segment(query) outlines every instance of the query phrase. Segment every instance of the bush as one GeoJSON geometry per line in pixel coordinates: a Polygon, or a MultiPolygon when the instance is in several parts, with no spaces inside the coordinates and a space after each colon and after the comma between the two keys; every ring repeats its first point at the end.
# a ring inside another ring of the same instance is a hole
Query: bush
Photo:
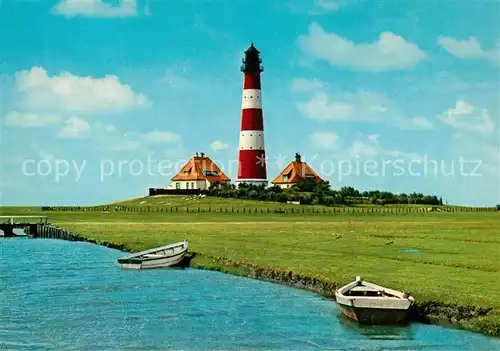
{"type": "Polygon", "coordinates": [[[288,201],[288,196],[284,193],[280,193],[279,195],[278,193],[277,200],[279,202],[283,202],[283,203],[288,201]]]}
{"type": "Polygon", "coordinates": [[[300,203],[306,205],[310,205],[312,201],[312,199],[310,195],[300,195],[299,198],[300,203]]]}
{"type": "MultiPolygon", "coordinates": [[[[246,188],[244,187],[239,187],[236,193],[237,197],[243,199],[244,199],[248,197],[248,192],[246,188]]],[[[244,184],[243,182],[242,184],[244,184]]]]}
{"type": "Polygon", "coordinates": [[[273,192],[272,192],[268,194],[269,200],[270,201],[276,202],[278,198],[278,194],[273,192]]]}
{"type": "MultiPolygon", "coordinates": [[[[360,192],[352,187],[343,187],[338,190],[333,190],[328,182],[324,182],[316,183],[309,181],[305,183],[295,185],[290,189],[283,189],[276,185],[268,187],[242,183],[237,186],[225,183],[219,186],[213,185],[206,193],[212,196],[280,202],[297,201],[305,205],[316,205],[323,204],[329,206],[336,204],[368,204],[370,203],[379,205],[394,204],[414,204],[437,205],[443,204],[442,198],[432,195],[426,195],[414,192],[410,194],[394,194],[390,192],[377,190],[360,192]]],[[[150,193],[158,194],[168,190],[162,189],[150,189],[150,193]]],[[[497,211],[500,211],[500,203],[496,207],[497,211]]],[[[185,192],[189,190],[179,190],[185,192]]]]}
{"type": "Polygon", "coordinates": [[[259,193],[255,190],[250,190],[248,193],[248,198],[252,200],[257,200],[259,196],[259,193]]]}
{"type": "Polygon", "coordinates": [[[335,204],[335,202],[336,202],[334,197],[332,196],[325,196],[323,200],[323,204],[329,206],[331,206],[335,204]]]}
{"type": "Polygon", "coordinates": [[[263,192],[258,195],[258,199],[262,201],[271,201],[271,193],[270,193],[263,192]]]}

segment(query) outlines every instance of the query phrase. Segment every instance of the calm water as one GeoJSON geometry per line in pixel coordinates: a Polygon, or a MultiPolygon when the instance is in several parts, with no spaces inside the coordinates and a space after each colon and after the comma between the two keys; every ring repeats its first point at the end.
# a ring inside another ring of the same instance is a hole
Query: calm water
{"type": "Polygon", "coordinates": [[[499,340],[467,332],[417,324],[405,328],[391,327],[359,327],[341,317],[335,304],[311,293],[283,286],[212,272],[190,269],[182,270],[168,269],[145,271],[122,270],[115,260],[122,254],[118,251],[96,245],[44,239],[0,239],[0,350],[260,350],[499,350],[499,340]]]}

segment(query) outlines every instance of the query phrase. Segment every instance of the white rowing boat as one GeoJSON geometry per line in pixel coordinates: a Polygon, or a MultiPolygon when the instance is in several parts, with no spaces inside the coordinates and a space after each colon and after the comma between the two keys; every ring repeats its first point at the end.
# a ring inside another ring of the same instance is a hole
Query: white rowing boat
{"type": "Polygon", "coordinates": [[[410,308],[414,302],[414,298],[405,293],[364,281],[358,276],[356,280],[336,290],[335,297],[340,310],[343,315],[362,324],[405,324],[408,319],[408,313],[410,308]]]}
{"type": "Polygon", "coordinates": [[[184,239],[184,241],[147,250],[136,253],[127,257],[120,258],[116,261],[121,264],[123,268],[136,269],[159,268],[173,266],[178,264],[183,260],[188,248],[188,241],[184,239]]]}

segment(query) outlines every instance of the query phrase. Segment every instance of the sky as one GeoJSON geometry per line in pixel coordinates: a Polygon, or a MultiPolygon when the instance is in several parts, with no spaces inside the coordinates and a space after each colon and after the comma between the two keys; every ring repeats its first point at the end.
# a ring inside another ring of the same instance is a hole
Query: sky
{"type": "Polygon", "coordinates": [[[263,58],[262,96],[268,180],[272,181],[296,153],[336,189],[349,185],[361,190],[384,190],[400,193],[416,192],[438,196],[450,204],[491,207],[500,202],[500,129],[499,124],[500,60],[499,1],[320,0],[286,1],[241,0],[237,1],[173,0],[7,0],[0,3],[0,31],[1,205],[94,205],[147,195],[149,188],[166,188],[178,169],[197,152],[205,152],[234,182],[236,178],[243,77],[240,67],[244,52],[252,41],[263,58]]]}

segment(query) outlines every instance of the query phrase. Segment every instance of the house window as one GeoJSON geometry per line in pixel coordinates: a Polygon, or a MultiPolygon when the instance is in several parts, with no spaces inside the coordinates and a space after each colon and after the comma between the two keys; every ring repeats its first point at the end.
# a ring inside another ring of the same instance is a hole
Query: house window
{"type": "Polygon", "coordinates": [[[205,176],[217,176],[218,174],[218,172],[213,170],[204,170],[203,173],[205,176]]]}
{"type": "Polygon", "coordinates": [[[284,181],[288,181],[289,179],[289,175],[287,174],[285,175],[283,175],[283,179],[284,181]]]}
{"type": "Polygon", "coordinates": [[[190,189],[189,188],[190,183],[188,181],[186,184],[186,189],[190,189]]]}
{"type": "Polygon", "coordinates": [[[194,182],[191,182],[191,188],[194,189],[195,187],[195,186],[194,182]]]}
{"type": "Polygon", "coordinates": [[[180,184],[178,181],[176,184],[176,189],[180,189],[180,184]]]}

